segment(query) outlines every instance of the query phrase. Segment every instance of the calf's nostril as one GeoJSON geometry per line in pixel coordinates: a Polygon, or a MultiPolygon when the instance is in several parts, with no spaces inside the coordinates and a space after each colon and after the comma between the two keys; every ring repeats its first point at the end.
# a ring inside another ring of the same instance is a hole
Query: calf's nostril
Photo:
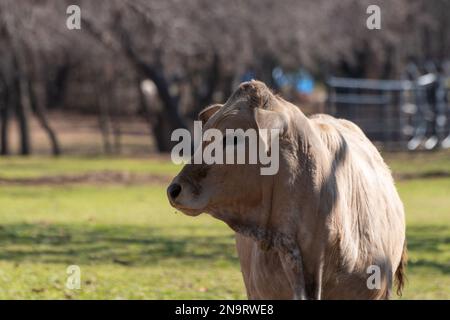
{"type": "Polygon", "coordinates": [[[168,192],[171,198],[171,199],[175,199],[180,193],[182,189],[181,185],[177,183],[172,183],[168,188],[168,192]]]}

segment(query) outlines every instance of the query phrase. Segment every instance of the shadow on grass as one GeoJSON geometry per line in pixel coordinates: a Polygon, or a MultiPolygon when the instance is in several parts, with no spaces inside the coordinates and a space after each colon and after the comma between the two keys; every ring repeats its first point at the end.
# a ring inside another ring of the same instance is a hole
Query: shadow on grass
{"type": "MultiPolygon", "coordinates": [[[[173,259],[177,263],[200,263],[220,261],[227,263],[238,264],[233,236],[223,234],[222,230],[217,231],[218,236],[212,236],[215,232],[209,229],[207,235],[203,235],[205,227],[186,226],[181,228],[156,228],[136,226],[86,225],[77,224],[73,225],[37,224],[9,224],[0,226],[0,259],[19,263],[25,261],[45,263],[88,264],[114,263],[126,266],[152,264],[165,260],[173,259]]],[[[408,247],[410,259],[408,265],[409,272],[416,272],[420,269],[425,269],[430,272],[436,272],[450,274],[450,264],[448,260],[450,249],[450,226],[411,226],[407,228],[408,247]]]]}
{"type": "Polygon", "coordinates": [[[408,249],[410,258],[408,262],[408,268],[411,272],[419,268],[426,268],[433,272],[438,272],[446,274],[450,274],[450,226],[444,225],[440,226],[436,225],[425,225],[423,226],[411,226],[407,228],[407,233],[408,249]]]}
{"type": "Polygon", "coordinates": [[[157,263],[162,260],[174,259],[182,263],[201,263],[207,261],[224,261],[230,263],[238,263],[234,243],[234,237],[218,231],[219,236],[210,236],[211,232],[206,236],[199,235],[202,231],[198,228],[188,227],[170,229],[135,226],[115,226],[35,224],[9,224],[0,226],[0,259],[19,263],[25,261],[46,263],[83,264],[117,263],[123,265],[141,265],[157,263]]]}

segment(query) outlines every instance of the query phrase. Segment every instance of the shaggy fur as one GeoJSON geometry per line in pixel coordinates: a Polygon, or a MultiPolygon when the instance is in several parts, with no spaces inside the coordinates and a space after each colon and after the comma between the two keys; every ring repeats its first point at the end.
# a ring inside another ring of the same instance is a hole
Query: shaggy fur
{"type": "Polygon", "coordinates": [[[261,176],[256,165],[186,165],[173,182],[182,185],[182,193],[175,199],[169,198],[172,205],[191,216],[206,212],[228,224],[236,233],[236,245],[249,299],[389,299],[394,276],[400,293],[403,285],[406,254],[404,211],[390,172],[377,150],[358,127],[351,122],[325,115],[317,115],[308,119],[297,107],[275,95],[261,82],[251,81],[241,85],[225,104],[201,113],[206,128],[216,128],[223,131],[227,128],[276,128],[280,130],[280,170],[275,176],[261,176]],[[379,288],[369,289],[367,283],[373,265],[379,267],[381,283],[379,288]],[[199,178],[196,172],[207,166],[207,174],[199,178]]]}

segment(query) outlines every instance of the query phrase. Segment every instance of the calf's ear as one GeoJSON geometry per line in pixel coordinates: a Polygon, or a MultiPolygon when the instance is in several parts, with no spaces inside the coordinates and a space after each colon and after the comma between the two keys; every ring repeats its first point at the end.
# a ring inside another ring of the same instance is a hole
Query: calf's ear
{"type": "Polygon", "coordinates": [[[258,127],[259,135],[265,147],[266,151],[270,150],[269,146],[273,143],[270,140],[271,135],[270,130],[274,129],[278,131],[278,137],[282,137],[287,130],[288,122],[285,116],[281,113],[274,111],[267,110],[263,109],[255,109],[255,119],[258,127]],[[268,129],[266,130],[260,130],[262,129],[268,129]]]}
{"type": "Polygon", "coordinates": [[[259,129],[278,129],[280,132],[280,136],[286,131],[287,125],[287,119],[282,113],[275,111],[260,109],[255,109],[255,118],[257,125],[259,129]]]}
{"type": "Polygon", "coordinates": [[[211,116],[217,112],[223,105],[221,104],[213,104],[203,109],[198,115],[198,119],[203,122],[201,123],[204,124],[205,124],[211,116]]]}

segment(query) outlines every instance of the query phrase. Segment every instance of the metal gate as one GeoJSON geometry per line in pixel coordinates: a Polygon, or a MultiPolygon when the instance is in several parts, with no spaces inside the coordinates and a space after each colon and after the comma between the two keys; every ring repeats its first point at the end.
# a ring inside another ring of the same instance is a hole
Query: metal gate
{"type": "Polygon", "coordinates": [[[450,77],[443,76],[435,73],[429,73],[412,80],[377,80],[331,77],[327,80],[327,112],[339,118],[349,119],[359,125],[368,137],[373,141],[398,148],[407,148],[412,151],[421,148],[429,149],[440,148],[450,148],[450,127],[449,123],[450,115],[450,77]]]}

